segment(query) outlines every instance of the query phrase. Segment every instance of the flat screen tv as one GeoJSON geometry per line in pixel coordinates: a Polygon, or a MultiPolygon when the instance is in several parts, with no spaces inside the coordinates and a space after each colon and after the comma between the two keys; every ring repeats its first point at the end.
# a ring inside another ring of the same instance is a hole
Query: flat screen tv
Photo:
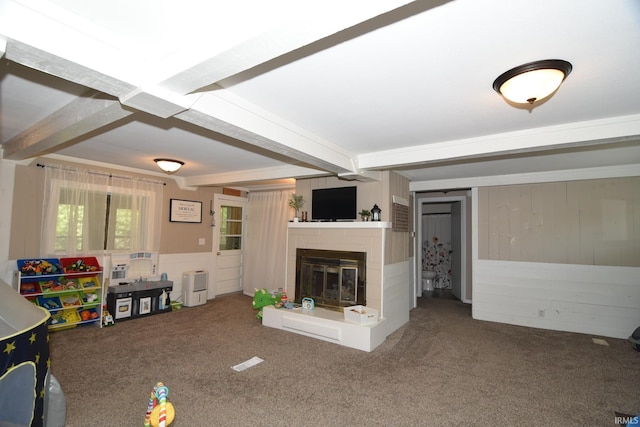
{"type": "Polygon", "coordinates": [[[314,221],[352,221],[357,219],[357,186],[345,187],[312,190],[312,206],[311,219],[314,221]]]}

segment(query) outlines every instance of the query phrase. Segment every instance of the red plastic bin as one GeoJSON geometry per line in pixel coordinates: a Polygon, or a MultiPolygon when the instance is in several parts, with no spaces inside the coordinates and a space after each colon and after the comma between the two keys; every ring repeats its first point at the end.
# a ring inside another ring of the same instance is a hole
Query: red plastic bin
{"type": "Polygon", "coordinates": [[[80,277],[87,277],[91,275],[95,274],[101,271],[101,268],[98,262],[96,257],[74,257],[72,258],[61,258],[60,261],[64,269],[65,273],[69,274],[71,273],[76,274],[85,273],[87,274],[81,274],[80,277]]]}

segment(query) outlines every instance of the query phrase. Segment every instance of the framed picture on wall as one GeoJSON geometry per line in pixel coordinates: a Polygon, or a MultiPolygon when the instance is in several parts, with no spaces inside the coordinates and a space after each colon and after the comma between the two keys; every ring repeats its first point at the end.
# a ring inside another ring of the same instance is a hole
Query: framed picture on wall
{"type": "Polygon", "coordinates": [[[195,223],[202,223],[202,202],[176,199],[170,199],[170,222],[195,223]]]}

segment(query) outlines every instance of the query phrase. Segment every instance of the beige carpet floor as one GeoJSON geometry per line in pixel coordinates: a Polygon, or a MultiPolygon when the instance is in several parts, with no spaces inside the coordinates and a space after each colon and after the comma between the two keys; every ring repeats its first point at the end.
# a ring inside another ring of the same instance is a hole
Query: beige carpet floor
{"type": "Polygon", "coordinates": [[[170,389],[169,399],[177,411],[174,427],[254,426],[615,426],[615,411],[629,414],[640,413],[640,354],[625,340],[605,338],[607,345],[594,344],[590,335],[550,331],[472,320],[470,306],[448,298],[420,298],[419,307],[411,311],[410,322],[387,338],[381,346],[369,353],[262,326],[255,316],[249,297],[235,294],[216,298],[205,305],[123,322],[109,328],[81,327],[51,334],[51,368],[66,394],[68,427],[109,426],[142,426],[149,395],[156,382],[163,381],[170,389]],[[230,368],[255,356],[265,361],[240,373],[230,368]]]}

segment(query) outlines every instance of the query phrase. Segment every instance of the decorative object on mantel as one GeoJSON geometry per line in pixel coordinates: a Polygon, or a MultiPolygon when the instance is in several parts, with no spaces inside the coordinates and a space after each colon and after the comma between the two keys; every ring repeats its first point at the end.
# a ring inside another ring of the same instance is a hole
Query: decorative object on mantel
{"type": "Polygon", "coordinates": [[[300,209],[304,206],[304,200],[302,195],[298,195],[294,193],[292,193],[289,198],[288,205],[289,207],[294,209],[295,213],[294,222],[298,222],[299,218],[298,214],[300,209]]]}
{"type": "Polygon", "coordinates": [[[376,203],[371,210],[372,217],[372,221],[381,221],[381,210],[376,203]]]}
{"type": "Polygon", "coordinates": [[[371,215],[371,211],[366,209],[364,209],[359,212],[359,216],[360,215],[362,221],[369,221],[369,219],[371,215]]]}

